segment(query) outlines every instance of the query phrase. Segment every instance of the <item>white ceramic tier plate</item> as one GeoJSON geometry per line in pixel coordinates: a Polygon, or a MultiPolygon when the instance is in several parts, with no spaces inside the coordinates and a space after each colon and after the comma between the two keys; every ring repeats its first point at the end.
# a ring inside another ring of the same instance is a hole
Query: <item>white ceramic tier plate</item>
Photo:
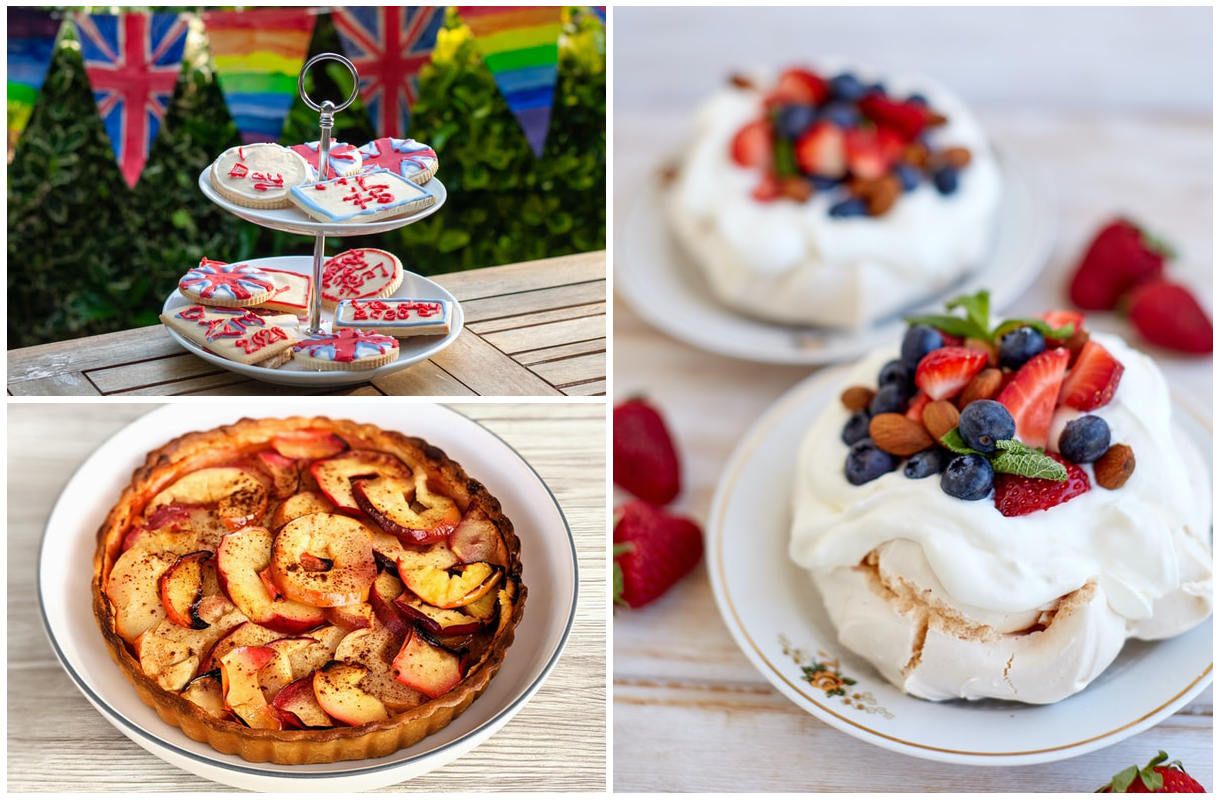
{"type": "MultiPolygon", "coordinates": [[[[390,296],[431,300],[447,300],[451,305],[450,332],[444,335],[410,337],[399,340],[399,356],[394,362],[374,369],[346,371],[320,371],[307,369],[295,360],[275,369],[237,363],[209,352],[171,328],[164,327],[168,334],[189,351],[215,365],[250,378],[278,384],[317,387],[334,387],[366,382],[405,368],[431,357],[447,347],[460,335],[465,320],[461,306],[453,295],[434,281],[405,270],[403,284],[390,296]]],[[[257,267],[293,272],[312,276],[313,260],[311,256],[279,256],[239,262],[257,267]]],[[[164,302],[163,312],[193,303],[176,290],[164,302]]],[[[321,312],[321,327],[329,331],[333,314],[324,308],[321,312]]]]}
{"type": "Polygon", "coordinates": [[[741,315],[719,302],[706,284],[701,268],[671,234],[655,169],[648,172],[647,184],[634,194],[624,224],[618,227],[614,288],[644,320],[674,338],[710,352],[752,361],[789,364],[825,364],[845,361],[900,337],[903,313],[942,312],[945,301],[959,295],[989,288],[994,312],[1000,312],[1021,295],[1042,268],[1050,248],[1054,226],[1053,208],[1047,192],[1032,167],[1003,150],[998,156],[1005,186],[996,231],[988,257],[954,286],[870,326],[850,330],[783,325],[741,315]]]}
{"type": "Polygon", "coordinates": [[[209,174],[210,166],[199,175],[198,186],[207,198],[228,212],[258,225],[286,232],[307,235],[323,234],[327,236],[351,236],[383,233],[421,220],[437,212],[444,204],[447,198],[447,189],[435,176],[422,186],[438,199],[433,205],[416,212],[369,222],[343,224],[322,222],[310,217],[295,206],[273,209],[254,209],[231,202],[218,194],[211,184],[209,174]]]}
{"type": "Polygon", "coordinates": [[[431,771],[468,752],[500,729],[535,693],[557,662],[573,623],[577,593],[577,566],[574,540],[555,498],[530,465],[500,438],[477,423],[445,407],[422,403],[334,404],[292,404],[257,401],[240,405],[177,404],[160,407],[115,434],[89,457],[66,485],[48,520],[39,555],[38,593],[44,623],[57,657],[88,701],[125,736],[168,763],[202,777],[241,789],[282,792],[367,790],[394,784],[431,771]],[[254,763],[220,753],[185,736],[141,702],[131,684],[113,662],[92,614],[90,584],[97,529],[146,453],[184,433],[231,423],[240,417],[276,417],[290,414],[317,414],[372,423],[422,437],[454,458],[500,500],[521,541],[523,580],[528,590],[525,613],[500,671],[480,698],[451,725],[411,747],[379,759],[296,766],[254,763]]]}
{"type": "MultiPolygon", "coordinates": [[[[928,760],[981,765],[1017,765],[1061,760],[1111,745],[1163,721],[1210,684],[1212,677],[1212,627],[1210,619],[1182,636],[1159,642],[1129,641],[1113,664],[1084,691],[1046,707],[996,701],[929,702],[906,695],[888,682],[865,661],[840,645],[811,578],[788,559],[792,477],[802,436],[828,403],[837,402],[845,370],[838,368],[819,373],[788,392],[758,421],[740,443],[722,475],[714,497],[707,536],[709,574],[719,609],[740,649],[773,686],[800,707],[836,729],[881,747],[928,760]],[[816,661],[855,681],[840,694],[829,694],[804,680],[801,667],[816,661]]],[[[1198,472],[1210,481],[1210,426],[1175,403],[1175,434],[1188,453],[1198,443],[1207,443],[1198,472]]]]}

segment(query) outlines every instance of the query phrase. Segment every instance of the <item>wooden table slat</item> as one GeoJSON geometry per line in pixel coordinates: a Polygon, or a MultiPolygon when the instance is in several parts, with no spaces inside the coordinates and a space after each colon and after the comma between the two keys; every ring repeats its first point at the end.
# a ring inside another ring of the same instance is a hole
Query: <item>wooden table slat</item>
{"type": "Polygon", "coordinates": [[[532,367],[545,362],[595,353],[604,353],[606,349],[606,338],[585,340],[551,347],[546,347],[515,353],[514,358],[520,363],[532,367]]]}
{"type": "Polygon", "coordinates": [[[555,387],[512,359],[487,341],[471,333],[461,335],[451,346],[432,359],[435,364],[453,374],[461,376],[460,381],[476,394],[493,393],[507,395],[557,395],[562,394],[555,387]]]}
{"type": "Polygon", "coordinates": [[[477,323],[482,323],[502,317],[510,317],[600,302],[604,305],[606,298],[604,282],[590,281],[544,289],[540,289],[468,300],[463,302],[462,306],[467,326],[477,323]]]}
{"type": "Polygon", "coordinates": [[[484,338],[490,343],[508,354],[514,354],[560,343],[569,343],[606,338],[606,319],[604,315],[595,315],[534,325],[528,325],[487,334],[484,338]]]}

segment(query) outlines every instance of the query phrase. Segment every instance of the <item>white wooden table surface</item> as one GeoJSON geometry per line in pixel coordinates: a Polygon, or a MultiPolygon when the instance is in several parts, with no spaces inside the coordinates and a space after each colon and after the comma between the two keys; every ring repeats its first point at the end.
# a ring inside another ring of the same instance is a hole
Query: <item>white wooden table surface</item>
{"type": "MultiPolygon", "coordinates": [[[[15,792],[122,791],[227,791],[226,787],[181,771],[144,751],[113,728],[90,706],[55,659],[34,607],[37,547],[51,507],[77,466],[111,434],[155,406],[147,404],[81,403],[36,404],[11,401],[8,406],[8,673],[8,791],[15,792]]],[[[534,698],[499,732],[470,753],[433,772],[384,791],[603,791],[607,782],[605,543],[606,517],[605,406],[599,402],[456,404],[452,408],[477,421],[509,443],[533,466],[555,494],[573,532],[578,551],[580,590],[575,625],[560,661],[534,698]]]]}
{"type": "MultiPolygon", "coordinates": [[[[1212,296],[1211,9],[972,10],[968,9],[615,9],[614,24],[614,213],[619,226],[635,197],[624,189],[652,175],[659,161],[682,148],[695,104],[735,69],[785,65],[820,52],[927,72],[967,96],[996,140],[1036,158],[1056,194],[1058,232],[1042,277],[1010,307],[1023,314],[1066,303],[1066,278],[1095,227],[1115,212],[1127,212],[1172,240],[1181,254],[1171,273],[1194,287],[1209,308],[1212,296]]],[[[613,620],[613,783],[616,790],[757,791],[1091,791],[1128,763],[1144,763],[1161,748],[1180,758],[1206,787],[1213,788],[1212,689],[1208,689],[1181,711],[1146,732],[1094,753],[1047,765],[990,768],[947,765],[892,753],[837,731],[799,709],[771,687],[738,650],[718,614],[703,565],[668,596],[640,611],[618,611],[613,620]]],[[[686,486],[675,507],[704,523],[721,468],[746,429],[784,392],[817,369],[757,364],[708,354],[670,338],[642,322],[622,299],[614,300],[613,397],[646,395],[664,409],[683,456],[686,486]]],[[[1210,422],[1212,415],[1212,360],[1176,357],[1160,351],[1154,353],[1173,385],[1210,422]]],[[[1091,317],[1091,328],[1131,334],[1123,321],[1106,314],[1091,317]]]]}

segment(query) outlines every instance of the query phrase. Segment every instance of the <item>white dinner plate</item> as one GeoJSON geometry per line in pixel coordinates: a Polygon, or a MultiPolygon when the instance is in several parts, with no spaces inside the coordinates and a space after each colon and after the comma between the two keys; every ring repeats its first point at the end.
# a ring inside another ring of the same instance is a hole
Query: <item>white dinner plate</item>
{"type": "MultiPolygon", "coordinates": [[[[426,360],[447,347],[460,335],[464,324],[464,316],[461,306],[452,294],[430,279],[405,270],[402,285],[390,296],[430,300],[446,300],[452,309],[449,334],[410,337],[399,340],[399,356],[394,362],[374,369],[321,371],[309,369],[294,360],[278,368],[269,368],[238,363],[209,352],[171,328],[165,327],[170,336],[189,351],[215,365],[244,376],[271,383],[300,386],[331,387],[367,382],[426,360]]],[[[312,276],[314,259],[310,256],[278,256],[239,262],[261,268],[286,271],[312,276]]],[[[163,304],[163,312],[194,303],[175,289],[163,304]]],[[[328,331],[334,314],[323,307],[321,314],[321,327],[328,331]]]]}
{"type": "MultiPolygon", "coordinates": [[[[978,765],[1020,765],[1065,759],[1117,743],[1162,721],[1211,684],[1213,656],[1211,620],[1178,637],[1158,642],[1128,641],[1116,660],[1088,688],[1058,703],[1040,706],[1000,701],[931,702],[907,695],[884,679],[872,666],[840,645],[811,578],[788,558],[792,478],[802,436],[828,403],[836,402],[846,368],[836,368],[816,374],[784,395],[748,432],[729,461],[716,489],[708,529],[709,575],[720,612],[741,650],[768,681],[795,704],[836,729],[886,749],[929,760],[978,765]],[[856,682],[840,685],[836,677],[826,677],[823,690],[803,678],[802,666],[822,665],[817,671],[856,682]]],[[[1211,427],[1190,414],[1180,402],[1175,404],[1175,433],[1183,449],[1206,442],[1206,469],[1211,470],[1211,427]]]]}
{"type": "Polygon", "coordinates": [[[199,187],[206,197],[226,211],[258,225],[286,232],[305,235],[348,236],[377,234],[396,229],[423,219],[437,212],[444,204],[447,198],[447,189],[437,178],[433,177],[423,187],[437,198],[434,204],[416,212],[377,220],[372,222],[342,223],[321,222],[309,216],[294,205],[285,208],[269,209],[255,209],[236,204],[219,195],[212,186],[209,175],[210,166],[201,172],[198,181],[199,187]]]}
{"type": "Polygon", "coordinates": [[[118,730],[147,751],[188,772],[234,787],[265,791],[358,791],[391,785],[431,771],[468,752],[500,729],[535,693],[555,665],[572,627],[577,599],[577,566],[574,539],[556,499],[531,466],[499,437],[477,423],[445,407],[418,403],[284,405],[258,401],[237,407],[230,405],[173,404],[158,408],[112,436],[85,461],[65,487],[48,520],[39,555],[38,593],[44,624],[57,657],[84,696],[118,730]],[[447,727],[411,747],[383,758],[299,766],[251,763],[196,742],[165,722],[139,699],[134,688],[112,660],[92,614],[90,582],[97,530],[146,453],[179,435],[234,422],[240,416],[282,417],[286,412],[356,419],[421,437],[446,452],[499,499],[521,541],[522,579],[528,590],[525,612],[499,673],[467,711],[447,727]]]}
{"type": "Polygon", "coordinates": [[[958,295],[990,289],[993,312],[1000,312],[1020,296],[1041,270],[1052,243],[1055,220],[1050,196],[1035,169],[1006,150],[998,154],[1004,186],[996,233],[985,260],[957,283],[913,306],[866,327],[851,330],[784,325],[742,315],[720,303],[708,286],[701,269],[672,234],[655,170],[648,171],[647,183],[636,193],[618,233],[615,267],[615,288],[644,320],[674,338],[710,352],[751,361],[788,364],[828,364],[848,360],[901,337],[903,314],[943,311],[944,302],[958,295]]]}

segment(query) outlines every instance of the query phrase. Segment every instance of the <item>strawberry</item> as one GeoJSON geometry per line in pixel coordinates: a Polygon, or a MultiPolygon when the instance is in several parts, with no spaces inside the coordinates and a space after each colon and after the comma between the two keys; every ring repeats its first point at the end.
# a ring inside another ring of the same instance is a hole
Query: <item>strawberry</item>
{"type": "Polygon", "coordinates": [[[1008,409],[1016,424],[1016,438],[1028,446],[1036,448],[1046,447],[1051,420],[1070,355],[1069,351],[1063,348],[1055,348],[1035,355],[1016,371],[1012,379],[1000,392],[996,399],[1008,409]]]}
{"type": "Polygon", "coordinates": [[[879,178],[887,174],[901,153],[903,143],[894,132],[884,129],[851,128],[844,132],[844,147],[847,167],[855,177],[869,180],[879,178]]]}
{"type": "Polygon", "coordinates": [[[1133,765],[1115,775],[1109,784],[1095,791],[1102,793],[1203,793],[1207,791],[1200,783],[1187,774],[1180,761],[1162,764],[1169,758],[1164,751],[1160,751],[1143,769],[1133,765]]]}
{"type": "Polygon", "coordinates": [[[615,483],[640,498],[658,504],[668,503],[676,497],[680,488],[680,467],[674,446],[663,418],[655,407],[642,399],[632,399],[615,406],[613,414],[613,478],[615,483]]]}
{"type": "MultiPolygon", "coordinates": [[[[1083,330],[1085,315],[1077,311],[1064,309],[1055,309],[1044,312],[1040,318],[1044,321],[1054,330],[1072,325],[1073,331],[1083,330]]],[[[1048,346],[1057,346],[1068,340],[1054,339],[1047,336],[1048,346]]]]}
{"type": "Polygon", "coordinates": [[[796,68],[786,70],[780,77],[776,88],[769,97],[770,100],[786,103],[820,104],[829,96],[829,89],[826,80],[807,70],[796,68]]]}
{"type": "Polygon", "coordinates": [[[1088,491],[1091,487],[1087,474],[1078,466],[1067,461],[1055,453],[1046,453],[1049,457],[1063,465],[1067,470],[1068,476],[1066,481],[1029,477],[1008,473],[997,473],[994,482],[994,506],[1006,517],[1018,516],[1053,507],[1088,491]]]}
{"type": "Polygon", "coordinates": [[[900,135],[905,142],[911,142],[917,139],[928,125],[931,117],[930,111],[925,105],[915,102],[895,100],[879,93],[865,95],[859,102],[860,111],[880,128],[890,129],[900,135]]]}
{"type": "Polygon", "coordinates": [[[918,423],[923,424],[923,410],[933,399],[923,391],[917,391],[915,395],[911,400],[909,405],[905,413],[906,417],[918,423]]]}
{"type": "Polygon", "coordinates": [[[1139,283],[1160,277],[1168,251],[1166,246],[1146,236],[1140,228],[1125,220],[1114,220],[1101,229],[1086,250],[1069,284],[1069,297],[1075,305],[1088,310],[1113,310],[1125,294],[1139,283]]]}
{"type": "Polygon", "coordinates": [[[939,348],[928,353],[919,363],[916,369],[915,384],[933,400],[942,400],[951,398],[964,389],[974,376],[987,365],[988,355],[981,351],[963,347],[952,346],[939,348]]]}
{"type": "Polygon", "coordinates": [[[1149,342],[1175,351],[1193,354],[1211,353],[1213,349],[1213,330],[1212,321],[1188,289],[1176,283],[1160,280],[1141,285],[1132,292],[1128,300],[1128,312],[1133,326],[1149,342]]]}
{"type": "Polygon", "coordinates": [[[798,166],[806,175],[816,175],[831,178],[840,178],[846,173],[846,165],[844,147],[844,135],[842,129],[830,122],[820,121],[811,126],[795,143],[795,154],[798,166]]]}
{"type": "Polygon", "coordinates": [[[785,196],[784,187],[784,182],[772,172],[767,171],[760,178],[751,194],[754,199],[763,202],[773,201],[785,196]]]}
{"type": "Polygon", "coordinates": [[[772,131],[770,123],[765,120],[759,120],[745,124],[735,135],[730,146],[730,154],[733,161],[740,166],[749,168],[770,167],[772,160],[772,131]]]}
{"type": "Polygon", "coordinates": [[[688,519],[671,515],[655,505],[634,499],[617,510],[614,531],[614,602],[636,608],[646,605],[659,597],[698,564],[703,554],[702,534],[698,526],[688,519]]]}
{"type": "Polygon", "coordinates": [[[1081,411],[1091,411],[1105,405],[1111,400],[1123,374],[1124,368],[1104,347],[1092,339],[1084,344],[1075,363],[1064,380],[1059,395],[1059,403],[1081,411]]]}

